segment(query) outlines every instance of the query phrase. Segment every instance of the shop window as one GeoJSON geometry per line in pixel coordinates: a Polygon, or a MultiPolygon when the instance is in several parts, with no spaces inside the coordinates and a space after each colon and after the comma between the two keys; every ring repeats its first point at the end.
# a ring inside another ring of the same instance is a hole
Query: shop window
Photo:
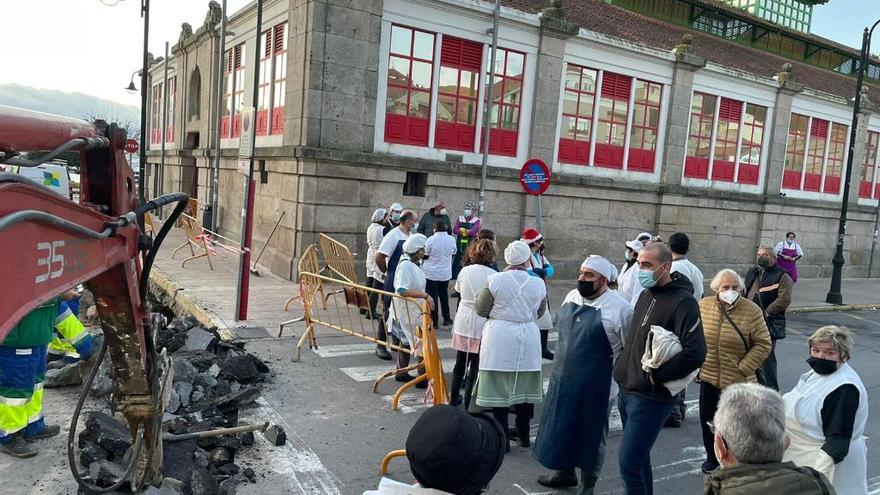
{"type": "Polygon", "coordinates": [[[629,102],[633,78],[609,72],[604,72],[601,87],[601,94],[599,102],[599,109],[598,130],[596,146],[595,166],[608,168],[623,169],[623,159],[626,136],[627,117],[629,110],[629,102]]]}
{"type": "Polygon", "coordinates": [[[522,100],[523,78],[525,63],[525,54],[504,48],[497,48],[494,75],[494,87],[489,90],[492,100],[492,105],[490,115],[490,123],[489,152],[496,155],[511,156],[516,156],[518,140],[518,127],[520,119],[522,100]]]}
{"type": "Polygon", "coordinates": [[[684,175],[691,178],[707,179],[709,174],[709,165],[711,157],[711,149],[714,120],[716,112],[717,97],[701,93],[694,93],[692,100],[687,152],[684,175]]]}
{"type": "Polygon", "coordinates": [[[792,113],[790,124],[782,186],[786,189],[833,194],[839,194],[844,157],[846,152],[848,125],[835,123],[825,120],[792,113]]]}
{"type": "Polygon", "coordinates": [[[629,150],[627,168],[629,170],[652,173],[654,169],[659,131],[660,109],[662,90],[661,85],[637,79],[633,107],[632,129],[630,133],[629,150]]]}
{"type": "Polygon", "coordinates": [[[868,131],[868,137],[866,145],[866,153],[859,184],[859,197],[867,199],[880,199],[880,189],[876,185],[877,181],[876,172],[877,168],[878,146],[880,143],[880,133],[873,131],[868,131]]]}

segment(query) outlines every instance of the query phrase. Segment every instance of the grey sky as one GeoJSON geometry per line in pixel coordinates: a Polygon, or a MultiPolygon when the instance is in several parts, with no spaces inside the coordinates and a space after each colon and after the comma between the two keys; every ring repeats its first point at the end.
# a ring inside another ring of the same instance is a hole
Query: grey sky
{"type": "MultiPolygon", "coordinates": [[[[0,0],[0,18],[4,21],[0,57],[4,68],[0,72],[0,83],[16,83],[51,89],[81,92],[127,104],[139,105],[139,94],[130,95],[124,90],[132,74],[141,64],[142,36],[142,19],[139,14],[141,0],[121,0],[117,6],[107,7],[99,0],[0,0]]],[[[880,0],[830,0],[829,4],[815,8],[813,32],[851,46],[860,46],[862,26],[880,17],[880,0]]],[[[178,39],[181,22],[189,22],[195,30],[202,25],[207,10],[208,0],[151,0],[150,50],[157,56],[162,55],[165,41],[174,42],[178,39]]],[[[228,0],[229,11],[234,12],[247,4],[249,0],[228,0]]],[[[880,52],[880,40],[877,40],[874,52],[880,52]]]]}

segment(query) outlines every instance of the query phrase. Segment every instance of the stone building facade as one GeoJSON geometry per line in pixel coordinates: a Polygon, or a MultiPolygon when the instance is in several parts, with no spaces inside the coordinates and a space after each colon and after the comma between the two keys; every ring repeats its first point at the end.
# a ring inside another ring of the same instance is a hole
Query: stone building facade
{"type": "MultiPolygon", "coordinates": [[[[803,277],[830,276],[843,189],[855,80],[842,62],[836,72],[809,62],[811,57],[825,61],[858,57],[858,52],[812,35],[791,31],[714,0],[663,0],[672,10],[700,3],[702,13],[685,25],[632,10],[638,0],[584,0],[576,1],[502,0],[484,221],[503,244],[536,224],[536,203],[519,186],[519,168],[530,158],[540,158],[551,167],[554,181],[542,201],[547,253],[562,276],[572,276],[587,253],[598,253],[622,262],[625,241],[646,230],[665,237],[678,230],[691,236],[692,258],[708,275],[725,266],[741,270],[752,263],[757,244],[775,244],[791,229],[807,253],[799,265],[803,277]],[[787,57],[754,47],[768,36],[808,46],[812,56],[787,57]],[[718,35],[718,25],[737,27],[740,40],[718,35]],[[706,11],[713,15],[713,31],[697,28],[706,11]]],[[[343,241],[362,257],[366,250],[365,232],[372,210],[397,201],[421,214],[441,199],[455,215],[478,194],[480,173],[481,125],[487,87],[493,3],[476,0],[266,0],[259,53],[271,72],[261,72],[261,104],[257,111],[255,247],[261,248],[282,212],[286,213],[262,260],[274,273],[293,278],[299,253],[323,231],[343,241]]],[[[237,170],[239,111],[251,101],[255,36],[255,3],[229,16],[225,60],[217,59],[219,11],[212,1],[203,25],[194,31],[185,25],[169,59],[170,74],[163,183],[159,185],[163,60],[149,72],[154,90],[147,177],[149,192],[181,190],[210,205],[216,90],[224,91],[217,225],[222,235],[239,236],[244,178],[237,170]],[[217,63],[225,63],[223,82],[216,78],[217,63]]],[[[877,202],[876,166],[880,119],[868,102],[856,131],[844,276],[865,276],[877,202]]],[[[869,78],[868,97],[880,93],[869,78]]]]}

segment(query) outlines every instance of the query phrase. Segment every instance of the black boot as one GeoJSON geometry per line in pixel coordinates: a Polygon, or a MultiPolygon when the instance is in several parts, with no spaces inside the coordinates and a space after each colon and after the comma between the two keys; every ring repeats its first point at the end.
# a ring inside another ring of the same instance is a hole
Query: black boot
{"type": "Polygon", "coordinates": [[[517,443],[521,446],[526,448],[530,447],[530,420],[533,414],[533,408],[531,404],[519,404],[515,406],[516,411],[515,422],[517,437],[517,443]]]}
{"type": "Polygon", "coordinates": [[[581,468],[581,476],[579,484],[577,485],[578,487],[577,495],[594,495],[595,485],[598,479],[596,476],[589,474],[585,474],[581,468]]]}
{"type": "Polygon", "coordinates": [[[549,330],[540,330],[540,338],[541,342],[542,358],[550,360],[554,360],[554,354],[548,350],[548,340],[549,330]]]}
{"type": "Polygon", "coordinates": [[[555,470],[551,472],[551,474],[538,477],[537,482],[541,485],[546,487],[555,488],[573,487],[578,486],[578,480],[574,469],[566,469],[564,470],[555,470]]]}
{"type": "Polygon", "coordinates": [[[390,360],[393,358],[392,357],[390,353],[386,347],[382,345],[377,345],[377,349],[376,347],[375,353],[380,359],[385,360],[390,360]]]}

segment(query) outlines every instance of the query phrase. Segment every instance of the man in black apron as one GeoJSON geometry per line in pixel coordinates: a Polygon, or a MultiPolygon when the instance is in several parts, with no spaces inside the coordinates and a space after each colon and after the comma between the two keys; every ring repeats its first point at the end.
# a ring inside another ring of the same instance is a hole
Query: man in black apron
{"type": "Polygon", "coordinates": [[[556,327],[558,335],[554,369],[546,396],[534,453],[542,465],[554,470],[551,475],[539,477],[538,483],[552,488],[578,486],[578,494],[592,494],[603,464],[608,425],[610,396],[616,395],[616,386],[612,391],[612,374],[614,359],[622,349],[626,331],[631,322],[633,310],[629,303],[615,291],[608,289],[608,283],[616,280],[617,270],[608,260],[600,256],[592,255],[582,263],[577,289],[569,293],[557,315],[556,327]],[[574,469],[581,469],[580,484],[574,469]]]}

